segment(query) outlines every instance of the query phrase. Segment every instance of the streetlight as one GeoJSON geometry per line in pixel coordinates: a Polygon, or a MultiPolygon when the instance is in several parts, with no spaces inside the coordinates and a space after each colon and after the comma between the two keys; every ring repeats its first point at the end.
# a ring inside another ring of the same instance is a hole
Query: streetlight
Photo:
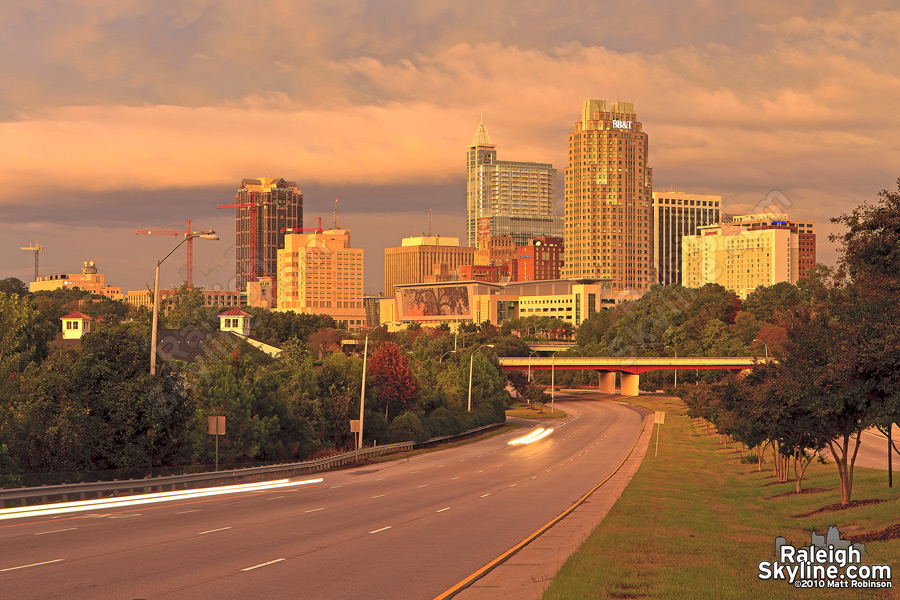
{"type": "Polygon", "coordinates": [[[189,240],[195,239],[218,240],[220,239],[211,228],[210,232],[186,234],[181,242],[177,245],[162,259],[157,262],[155,274],[154,301],[151,342],[150,359],[150,374],[155,376],[156,370],[156,356],[157,336],[158,316],[159,294],[159,281],[160,265],[180,247],[184,243],[189,240]]]}
{"type": "Polygon", "coordinates": [[[441,357],[440,356],[439,363],[442,363],[443,358],[449,354],[454,353],[456,353],[456,350],[452,350],[445,352],[441,357]]]}
{"type": "Polygon", "coordinates": [[[367,348],[369,335],[381,327],[388,324],[384,323],[377,326],[367,333],[365,337],[364,350],[364,359],[362,375],[361,396],[358,441],[357,449],[360,451],[363,446],[363,430],[364,408],[364,398],[366,383],[367,350],[367,348]]]}
{"type": "Polygon", "coordinates": [[[767,344],[758,338],[755,338],[751,343],[755,342],[759,342],[763,344],[765,348],[765,356],[768,362],[768,349],[767,344]]]}
{"type": "MultiPolygon", "coordinates": [[[[674,387],[677,388],[677,364],[675,370],[674,368],[675,376],[674,383],[674,387]]],[[[675,357],[677,361],[677,350],[674,346],[666,345],[665,348],[667,348],[671,347],[675,353],[675,357]]]]}
{"type": "Polygon", "coordinates": [[[535,350],[530,353],[529,357],[528,370],[528,379],[530,383],[532,381],[531,374],[531,357],[539,353],[539,351],[535,350]]]}
{"type": "Polygon", "coordinates": [[[551,418],[554,412],[555,392],[555,356],[560,350],[552,352],[551,365],[551,418]]]}
{"type": "Polygon", "coordinates": [[[468,406],[467,411],[471,412],[472,398],[472,382],[473,372],[474,356],[481,348],[486,347],[494,348],[494,344],[486,344],[480,346],[473,351],[470,360],[469,386],[468,391],[468,406]]]}

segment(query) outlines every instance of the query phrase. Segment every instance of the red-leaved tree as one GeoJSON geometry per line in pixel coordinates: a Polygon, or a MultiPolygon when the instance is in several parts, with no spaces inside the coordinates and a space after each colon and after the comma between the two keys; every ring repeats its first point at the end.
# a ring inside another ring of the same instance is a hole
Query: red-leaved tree
{"type": "Polygon", "coordinates": [[[369,358],[367,370],[376,391],[377,406],[384,408],[386,420],[391,415],[396,416],[405,411],[414,408],[419,398],[419,385],[412,373],[407,358],[400,347],[395,343],[388,341],[380,345],[377,351],[369,358]]]}

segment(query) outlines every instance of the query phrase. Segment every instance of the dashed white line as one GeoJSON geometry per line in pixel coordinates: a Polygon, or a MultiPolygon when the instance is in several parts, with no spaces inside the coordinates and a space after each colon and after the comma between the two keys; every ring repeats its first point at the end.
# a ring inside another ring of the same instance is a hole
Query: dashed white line
{"type": "Polygon", "coordinates": [[[422,484],[424,485],[419,485],[418,488],[421,488],[428,487],[428,484],[422,484]]]}
{"type": "Polygon", "coordinates": [[[517,483],[516,484],[512,484],[508,487],[514,487],[518,485],[517,483]]]}
{"type": "Polygon", "coordinates": [[[442,509],[436,511],[436,513],[440,513],[448,510],[452,507],[446,507],[442,509]]]}
{"type": "Polygon", "coordinates": [[[286,496],[278,496],[276,497],[269,498],[266,500],[273,500],[283,498],[286,496]]]}
{"type": "Polygon", "coordinates": [[[195,512],[199,512],[199,509],[193,509],[191,510],[190,510],[178,512],[174,513],[177,515],[190,513],[195,512]]]}
{"type": "Polygon", "coordinates": [[[320,507],[322,508],[318,508],[305,511],[305,513],[310,513],[319,511],[324,510],[324,507],[320,507]]]}
{"type": "Polygon", "coordinates": [[[332,486],[328,489],[335,489],[343,487],[343,485],[340,485],[336,486],[332,486]]]}
{"type": "Polygon", "coordinates": [[[454,480],[455,480],[459,479],[458,475],[457,477],[452,478],[451,481],[454,480]]]}
{"type": "Polygon", "coordinates": [[[377,533],[388,529],[392,528],[392,526],[388,526],[372,531],[368,532],[371,534],[377,533]]]}
{"type": "Polygon", "coordinates": [[[78,529],[74,527],[72,528],[68,528],[57,530],[43,532],[32,534],[36,536],[48,534],[67,531],[78,529]]]}
{"type": "Polygon", "coordinates": [[[243,572],[249,571],[266,566],[287,560],[284,558],[280,558],[274,560],[263,563],[250,567],[242,569],[240,570],[243,572]]]}
{"type": "Polygon", "coordinates": [[[59,562],[63,561],[65,559],[55,559],[53,560],[47,561],[14,567],[7,568],[3,569],[0,569],[0,572],[5,572],[10,571],[32,567],[59,562]]]}
{"type": "Polygon", "coordinates": [[[491,495],[492,494],[489,493],[482,495],[481,498],[484,498],[491,495]]]}
{"type": "Polygon", "coordinates": [[[384,496],[386,494],[378,494],[380,495],[372,496],[371,499],[374,499],[379,498],[384,496]]]}
{"type": "Polygon", "coordinates": [[[202,535],[215,532],[227,530],[231,529],[233,527],[224,527],[222,528],[221,528],[200,532],[196,535],[202,535]]]}

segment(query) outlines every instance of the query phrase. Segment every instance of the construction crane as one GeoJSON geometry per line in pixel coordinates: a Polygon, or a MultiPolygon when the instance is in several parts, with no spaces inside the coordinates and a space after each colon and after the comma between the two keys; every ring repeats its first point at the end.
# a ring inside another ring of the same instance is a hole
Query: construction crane
{"type": "Polygon", "coordinates": [[[34,278],[36,282],[39,275],[39,252],[43,252],[43,246],[41,246],[39,241],[35,241],[33,245],[26,247],[20,247],[20,250],[34,251],[34,258],[35,262],[34,273],[34,278]]]}
{"type": "Polygon", "coordinates": [[[322,217],[317,217],[318,226],[314,228],[281,228],[280,233],[303,233],[307,232],[318,233],[323,233],[322,221],[322,217]]]}
{"type": "MultiPolygon", "coordinates": [[[[259,209],[269,206],[273,206],[274,202],[256,202],[256,193],[250,193],[251,201],[246,203],[217,205],[218,209],[228,208],[241,209],[256,209],[255,214],[249,215],[250,219],[249,246],[249,270],[247,281],[256,281],[257,267],[257,230],[260,217],[259,209]]],[[[236,248],[236,252],[240,252],[240,248],[236,248]]],[[[238,264],[242,259],[238,256],[238,264]]]]}
{"type": "MultiPolygon", "coordinates": [[[[150,230],[136,230],[136,235],[169,235],[178,236],[182,235],[186,237],[192,234],[200,234],[205,232],[193,231],[191,219],[186,220],[163,227],[165,228],[150,230]],[[174,229],[180,226],[186,224],[188,229],[174,229]]],[[[188,285],[193,285],[193,238],[188,238],[186,244],[187,259],[186,262],[186,281],[188,285]]]]}

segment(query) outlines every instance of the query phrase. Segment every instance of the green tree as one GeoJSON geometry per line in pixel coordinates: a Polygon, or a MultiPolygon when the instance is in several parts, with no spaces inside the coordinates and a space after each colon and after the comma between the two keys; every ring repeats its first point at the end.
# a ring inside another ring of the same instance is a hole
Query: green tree
{"type": "Polygon", "coordinates": [[[9,277],[0,280],[0,292],[9,295],[19,296],[20,297],[29,293],[28,287],[24,282],[17,278],[13,277],[9,277]]]}

